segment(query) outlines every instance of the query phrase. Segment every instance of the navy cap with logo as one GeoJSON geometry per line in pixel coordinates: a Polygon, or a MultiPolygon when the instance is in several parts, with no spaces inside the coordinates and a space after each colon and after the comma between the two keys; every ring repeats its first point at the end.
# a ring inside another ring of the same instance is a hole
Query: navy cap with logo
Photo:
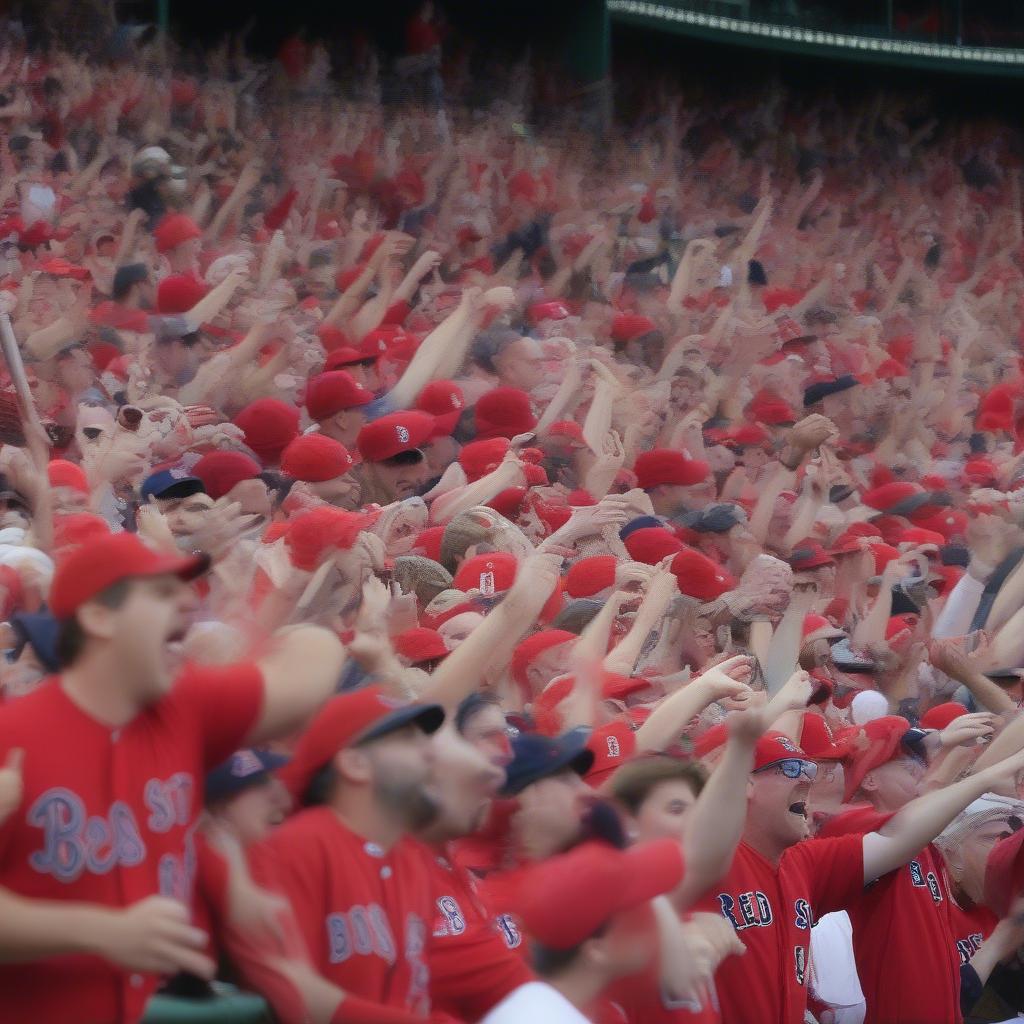
{"type": "Polygon", "coordinates": [[[177,469],[163,469],[152,474],[144,480],[141,489],[142,502],[147,502],[151,497],[161,500],[181,499],[199,493],[205,493],[205,486],[201,480],[177,469]]]}
{"type": "Polygon", "coordinates": [[[242,749],[237,751],[207,774],[205,781],[205,799],[207,803],[228,799],[252,786],[264,783],[270,775],[289,761],[287,756],[263,750],[242,749]]]}
{"type": "Polygon", "coordinates": [[[507,766],[507,779],[504,791],[505,795],[516,795],[533,783],[570,769],[582,777],[592,766],[595,754],[586,746],[590,730],[574,730],[557,737],[550,737],[534,733],[526,732],[512,738],[513,761],[507,766]]]}

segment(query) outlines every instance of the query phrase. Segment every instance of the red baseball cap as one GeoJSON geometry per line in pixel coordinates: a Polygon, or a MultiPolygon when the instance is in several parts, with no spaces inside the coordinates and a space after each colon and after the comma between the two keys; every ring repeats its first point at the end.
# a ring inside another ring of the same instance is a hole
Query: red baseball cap
{"type": "Polygon", "coordinates": [[[624,546],[632,559],[653,566],[670,555],[674,555],[683,551],[685,546],[671,531],[663,527],[642,527],[629,534],[624,541],[624,546]]]}
{"type": "Polygon", "coordinates": [[[567,950],[579,945],[599,931],[603,925],[617,914],[642,906],[650,900],[675,888],[683,878],[685,867],[680,843],[672,839],[660,839],[619,850],[604,842],[586,842],[566,853],[543,862],[529,874],[530,879],[519,915],[527,932],[542,945],[550,949],[567,950]]]}
{"type": "Polygon", "coordinates": [[[337,327],[329,324],[323,324],[317,329],[316,333],[325,351],[329,354],[344,348],[355,350],[349,337],[337,327]]]}
{"type": "Polygon", "coordinates": [[[594,753],[594,763],[584,776],[584,780],[594,788],[600,787],[616,770],[633,757],[636,751],[636,740],[634,732],[627,722],[619,719],[594,730],[587,741],[587,748],[594,753]]]}
{"type": "Polygon", "coordinates": [[[347,449],[339,442],[320,433],[314,433],[299,436],[289,444],[282,454],[280,468],[284,474],[297,480],[308,482],[323,482],[342,476],[352,468],[353,460],[347,449]]]}
{"type": "Polygon", "coordinates": [[[57,459],[49,462],[47,468],[49,482],[52,487],[67,487],[86,495],[90,493],[88,482],[84,471],[80,466],[67,460],[57,459]]]}
{"type": "Polygon", "coordinates": [[[164,216],[156,226],[154,230],[154,235],[157,251],[161,253],[167,253],[190,239],[202,237],[202,232],[193,220],[185,214],[177,213],[171,213],[164,216]]]}
{"type": "Polygon", "coordinates": [[[413,627],[393,638],[394,649],[397,653],[413,665],[428,661],[446,657],[449,651],[444,639],[437,630],[423,627],[413,627]]]}
{"type": "Polygon", "coordinates": [[[275,398],[261,398],[248,405],[235,416],[233,423],[243,431],[246,445],[266,464],[276,462],[288,444],[299,435],[299,412],[297,408],[275,398]]]}
{"type": "Polygon", "coordinates": [[[867,773],[905,752],[901,742],[911,730],[910,722],[899,716],[883,716],[864,724],[849,740],[850,749],[845,762],[845,776],[846,786],[844,802],[849,802],[858,789],[867,773]]]}
{"type": "Polygon", "coordinates": [[[435,421],[434,437],[450,436],[465,408],[465,400],[461,386],[450,380],[435,380],[427,384],[416,399],[415,408],[434,416],[435,421]]]}
{"type": "Polygon", "coordinates": [[[987,858],[984,883],[984,902],[1000,917],[1006,917],[1013,903],[1024,889],[1024,829],[1020,829],[1013,834],[998,841],[990,850],[987,858]]]}
{"type": "Polygon", "coordinates": [[[710,472],[709,464],[703,461],[691,459],[682,452],[661,448],[642,453],[635,461],[634,468],[637,478],[637,485],[646,491],[660,485],[671,485],[692,486],[705,480],[710,472]]]}
{"type": "Polygon", "coordinates": [[[753,419],[768,425],[777,425],[795,423],[798,417],[792,406],[774,392],[763,389],[752,398],[746,409],[747,414],[753,419]]]}
{"type": "Polygon", "coordinates": [[[657,330],[656,324],[649,318],[643,315],[627,313],[619,313],[613,319],[611,326],[611,336],[613,340],[620,342],[628,342],[657,330]]]}
{"type": "Polygon", "coordinates": [[[802,642],[809,643],[819,639],[841,639],[847,635],[844,631],[835,626],[825,617],[815,613],[810,613],[805,616],[802,628],[802,642]]]}
{"type": "Polygon", "coordinates": [[[506,552],[487,552],[464,560],[458,568],[453,581],[453,588],[464,592],[476,588],[486,595],[507,591],[513,584],[518,566],[516,556],[506,552]]]}
{"type": "Polygon", "coordinates": [[[108,524],[102,517],[88,512],[54,516],[54,550],[59,553],[66,548],[76,547],[99,538],[108,537],[111,532],[108,524]]]}
{"type": "Polygon", "coordinates": [[[162,314],[179,314],[188,312],[209,293],[209,289],[202,281],[190,274],[170,275],[160,282],[157,293],[157,311],[162,314]]]}
{"type": "Polygon", "coordinates": [[[210,563],[209,555],[198,553],[185,557],[163,555],[146,546],[135,534],[121,533],[105,537],[98,537],[79,547],[70,549],[57,563],[49,600],[50,609],[57,619],[70,619],[81,605],[122,580],[170,575],[189,581],[206,571],[210,563]]]}
{"type": "Polygon", "coordinates": [[[794,571],[808,571],[812,569],[835,564],[834,559],[815,538],[805,538],[795,546],[788,560],[789,564],[794,571]]]}
{"type": "Polygon", "coordinates": [[[476,432],[478,439],[484,440],[497,437],[511,438],[532,431],[538,422],[532,408],[530,397],[526,392],[510,387],[498,387],[484,394],[477,402],[475,409],[476,432]]]}
{"type": "Polygon", "coordinates": [[[464,446],[459,454],[459,462],[467,476],[468,481],[472,483],[486,475],[499,466],[510,448],[509,439],[502,437],[497,437],[486,440],[474,441],[464,446]]]}
{"type": "Polygon", "coordinates": [[[361,531],[368,528],[375,519],[371,516],[358,514],[328,506],[320,506],[300,514],[288,523],[285,542],[293,564],[298,568],[308,571],[315,570],[329,550],[347,550],[352,546],[361,531]]]}
{"type": "Polygon", "coordinates": [[[373,393],[361,385],[347,372],[340,370],[334,370],[319,374],[308,381],[305,399],[305,406],[311,418],[320,421],[352,408],[361,407],[371,402],[374,397],[373,393]]]}
{"type": "Polygon", "coordinates": [[[807,761],[814,760],[789,737],[783,733],[776,731],[770,731],[763,734],[756,744],[754,772],[787,759],[799,759],[807,761]]]}
{"type": "Polygon", "coordinates": [[[816,761],[839,761],[844,759],[848,752],[848,744],[845,738],[837,738],[829,727],[823,716],[813,711],[803,713],[800,729],[799,746],[806,754],[809,759],[816,761]]]}
{"type": "Polygon", "coordinates": [[[253,459],[241,452],[227,451],[214,451],[203,456],[193,467],[192,474],[202,481],[207,494],[215,500],[225,496],[238,484],[244,481],[258,478],[263,470],[253,459]]]}
{"type": "Polygon", "coordinates": [[[570,597],[578,598],[591,596],[615,584],[617,561],[614,555],[599,555],[580,560],[571,567],[567,575],[565,588],[570,597]]]}
{"type": "Polygon", "coordinates": [[[736,587],[738,581],[722,566],[693,548],[685,548],[673,557],[670,567],[676,577],[680,593],[705,602],[711,601],[736,587]]]}
{"type": "Polygon", "coordinates": [[[932,730],[941,730],[945,728],[958,718],[968,713],[965,706],[956,702],[947,702],[932,707],[921,717],[920,724],[922,728],[932,730]]]}
{"type": "Polygon", "coordinates": [[[432,437],[434,429],[434,417],[426,413],[414,410],[390,414],[367,424],[360,430],[357,439],[357,447],[363,459],[368,462],[381,462],[408,451],[416,451],[432,437]]]}
{"type": "Polygon", "coordinates": [[[364,364],[368,365],[377,361],[378,357],[376,354],[369,356],[355,348],[345,345],[332,350],[327,356],[324,366],[324,372],[337,370],[355,364],[364,364]]]}
{"type": "Polygon", "coordinates": [[[586,444],[581,425],[573,420],[561,420],[551,424],[544,433],[549,437],[561,437],[571,441],[575,446],[585,447],[586,444]]]}
{"type": "Polygon", "coordinates": [[[554,647],[573,642],[579,639],[577,635],[565,630],[551,629],[532,634],[519,642],[513,652],[510,666],[513,679],[524,689],[528,684],[526,672],[533,661],[546,651],[554,647]]]}
{"type": "Polygon", "coordinates": [[[335,697],[326,703],[310,724],[300,740],[291,761],[279,770],[278,775],[296,801],[301,803],[313,779],[331,760],[338,751],[378,738],[410,724],[415,724],[425,733],[433,733],[442,725],[445,717],[444,709],[438,704],[406,703],[388,696],[380,685],[370,685],[335,697]]]}

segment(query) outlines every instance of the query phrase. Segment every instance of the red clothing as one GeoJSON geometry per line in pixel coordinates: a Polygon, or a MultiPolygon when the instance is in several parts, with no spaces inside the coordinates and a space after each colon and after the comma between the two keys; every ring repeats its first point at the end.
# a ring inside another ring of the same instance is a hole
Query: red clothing
{"type": "Polygon", "coordinates": [[[648,971],[622,979],[616,982],[603,993],[602,999],[616,1009],[624,1024],[718,1024],[722,1019],[718,1008],[717,993],[712,993],[713,1003],[707,1006],[670,999],[662,991],[656,968],[652,968],[648,971]]]}
{"type": "Polygon", "coordinates": [[[430,1009],[428,952],[435,913],[434,886],[422,844],[404,837],[388,852],[351,831],[331,808],[315,807],[300,812],[280,826],[267,840],[248,850],[255,879],[287,897],[315,968],[323,977],[356,996],[427,1017],[430,1009]]]}
{"type": "Polygon", "coordinates": [[[428,866],[432,874],[435,911],[429,957],[431,999],[435,1007],[459,1019],[478,1020],[516,988],[533,980],[533,974],[514,951],[524,946],[519,932],[504,919],[496,919],[489,915],[477,895],[474,882],[467,872],[436,851],[428,850],[428,866]]]}
{"type": "Polygon", "coordinates": [[[950,921],[950,900],[945,883],[941,857],[931,845],[912,861],[865,888],[860,898],[848,908],[853,928],[853,944],[857,967],[867,1005],[865,1024],[923,1024],[937,1020],[954,1024],[962,1019],[959,1004],[959,957],[950,921]]]}
{"type": "MultiPolygon", "coordinates": [[[[205,772],[241,746],[260,713],[263,679],[253,664],[219,668],[187,668],[170,693],[119,730],[100,724],[71,702],[55,678],[25,697],[0,708],[0,758],[15,746],[25,749],[22,805],[0,827],[0,885],[30,899],[83,901],[117,909],[158,893],[191,902],[196,867],[194,840],[205,772]]],[[[37,963],[0,966],[0,1015],[6,1024],[54,1022],[73,1019],[78,1024],[102,1024],[139,1020],[158,979],[126,972],[96,957],[79,955],[51,958],[37,963]]]]}
{"type": "Polygon", "coordinates": [[[861,835],[803,841],[785,851],[777,867],[743,842],[737,849],[731,866],[717,893],[699,909],[716,910],[731,921],[746,946],[745,956],[728,958],[715,974],[723,1024],[802,1024],[807,1001],[806,979],[811,927],[818,916],[848,907],[863,890],[863,848],[861,835]]]}
{"type": "Polygon", "coordinates": [[[954,899],[950,898],[949,905],[951,929],[956,951],[961,965],[965,964],[970,960],[993,931],[999,919],[988,907],[979,905],[966,909],[959,906],[954,899]]]}

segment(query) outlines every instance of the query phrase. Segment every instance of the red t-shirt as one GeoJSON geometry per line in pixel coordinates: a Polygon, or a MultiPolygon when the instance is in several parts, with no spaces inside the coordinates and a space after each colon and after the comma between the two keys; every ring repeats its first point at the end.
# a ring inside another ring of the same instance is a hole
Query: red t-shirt
{"type": "Polygon", "coordinates": [[[986,939],[990,937],[1000,918],[986,906],[978,905],[965,909],[958,905],[954,899],[950,898],[949,902],[950,924],[956,950],[961,966],[970,961],[986,939]]]}
{"type": "Polygon", "coordinates": [[[723,1024],[802,1024],[807,1001],[806,979],[811,926],[823,914],[846,908],[863,890],[863,841],[860,835],[802,841],[786,851],[776,867],[744,842],[738,847],[731,866],[716,895],[703,902],[699,909],[715,910],[731,921],[747,949],[743,956],[726,959],[715,976],[723,1024]]]}
{"type": "Polygon", "coordinates": [[[959,1022],[959,958],[950,920],[950,902],[940,855],[931,845],[909,863],[866,887],[858,900],[847,908],[853,925],[853,944],[857,967],[867,1005],[865,1024],[918,1024],[923,1021],[959,1022]]]}
{"type": "Polygon", "coordinates": [[[423,846],[411,838],[403,838],[388,852],[351,831],[329,807],[315,807],[302,811],[281,825],[265,841],[247,850],[255,880],[287,897],[314,966],[323,977],[356,996],[426,1017],[430,1010],[428,951],[435,914],[434,885],[423,846]]]}
{"type": "MultiPolygon", "coordinates": [[[[15,746],[25,749],[22,804],[0,827],[0,886],[30,899],[79,901],[118,908],[158,893],[191,903],[196,868],[194,839],[206,771],[243,744],[259,715],[263,693],[263,678],[253,663],[223,668],[186,668],[169,694],[117,730],[100,723],[75,706],[54,678],[32,693],[0,708],[0,759],[15,746]]],[[[33,963],[0,966],[0,1016],[6,1024],[72,1020],[79,1024],[138,1021],[157,982],[156,977],[129,973],[95,956],[73,955],[33,963]]]]}
{"type": "Polygon", "coordinates": [[[474,881],[466,871],[454,864],[450,858],[429,849],[428,866],[432,875],[435,910],[429,957],[431,999],[435,1007],[459,1019],[478,1020],[516,988],[536,979],[517,953],[523,946],[521,935],[508,918],[489,916],[477,894],[474,881]]]}

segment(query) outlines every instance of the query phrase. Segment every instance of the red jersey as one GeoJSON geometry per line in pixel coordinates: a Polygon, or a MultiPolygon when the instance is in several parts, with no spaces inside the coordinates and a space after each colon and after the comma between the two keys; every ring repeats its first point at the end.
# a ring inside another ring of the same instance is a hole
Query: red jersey
{"type": "Polygon", "coordinates": [[[931,845],[908,863],[868,886],[848,909],[853,927],[853,944],[858,973],[867,1004],[866,1024],[929,1024],[934,1021],[954,1024],[962,1019],[959,1004],[960,960],[950,921],[950,903],[941,858],[931,845]]]}
{"type": "MultiPolygon", "coordinates": [[[[71,701],[55,678],[19,700],[0,707],[0,759],[13,747],[24,748],[23,795],[19,808],[0,826],[0,885],[29,899],[80,901],[117,909],[158,893],[191,903],[195,866],[195,833],[205,772],[242,745],[259,715],[264,681],[254,664],[222,668],[188,668],[168,695],[121,728],[112,728],[95,720],[71,701]]],[[[0,966],[0,1015],[6,1024],[74,1021],[78,1024],[103,1024],[139,1020],[158,979],[130,973],[95,956],[73,955],[32,963],[0,966]]]]}
{"type": "Polygon", "coordinates": [[[709,1003],[703,1006],[699,1001],[674,999],[663,992],[656,966],[647,971],[617,981],[603,993],[602,999],[617,1011],[623,1024],[717,1024],[721,1021],[717,993],[712,990],[709,1003]]]}
{"type": "Polygon", "coordinates": [[[388,852],[351,831],[330,807],[315,807],[300,812],[277,828],[267,840],[247,850],[256,880],[287,897],[314,966],[323,977],[351,993],[377,1003],[402,1008],[426,1018],[430,1009],[428,952],[435,913],[433,881],[423,846],[410,838],[403,838],[388,852]]]}
{"type": "Polygon", "coordinates": [[[468,873],[434,850],[429,850],[428,865],[433,879],[434,917],[429,956],[431,1001],[434,1006],[459,1019],[478,1020],[516,988],[536,979],[516,951],[523,947],[521,935],[507,918],[495,918],[487,913],[475,890],[475,883],[468,873]]]}
{"type": "Polygon", "coordinates": [[[745,956],[728,958],[715,974],[723,1024],[802,1024],[807,1001],[807,966],[811,928],[819,915],[846,908],[863,890],[863,845],[861,835],[826,839],[807,839],[786,850],[776,866],[745,843],[739,844],[727,876],[718,886],[718,895],[702,902],[700,909],[716,909],[732,923],[746,947],[745,956]]]}
{"type": "Polygon", "coordinates": [[[951,931],[959,961],[961,965],[968,963],[984,942],[992,933],[1000,918],[986,906],[976,905],[964,910],[951,896],[949,906],[951,931]]]}

